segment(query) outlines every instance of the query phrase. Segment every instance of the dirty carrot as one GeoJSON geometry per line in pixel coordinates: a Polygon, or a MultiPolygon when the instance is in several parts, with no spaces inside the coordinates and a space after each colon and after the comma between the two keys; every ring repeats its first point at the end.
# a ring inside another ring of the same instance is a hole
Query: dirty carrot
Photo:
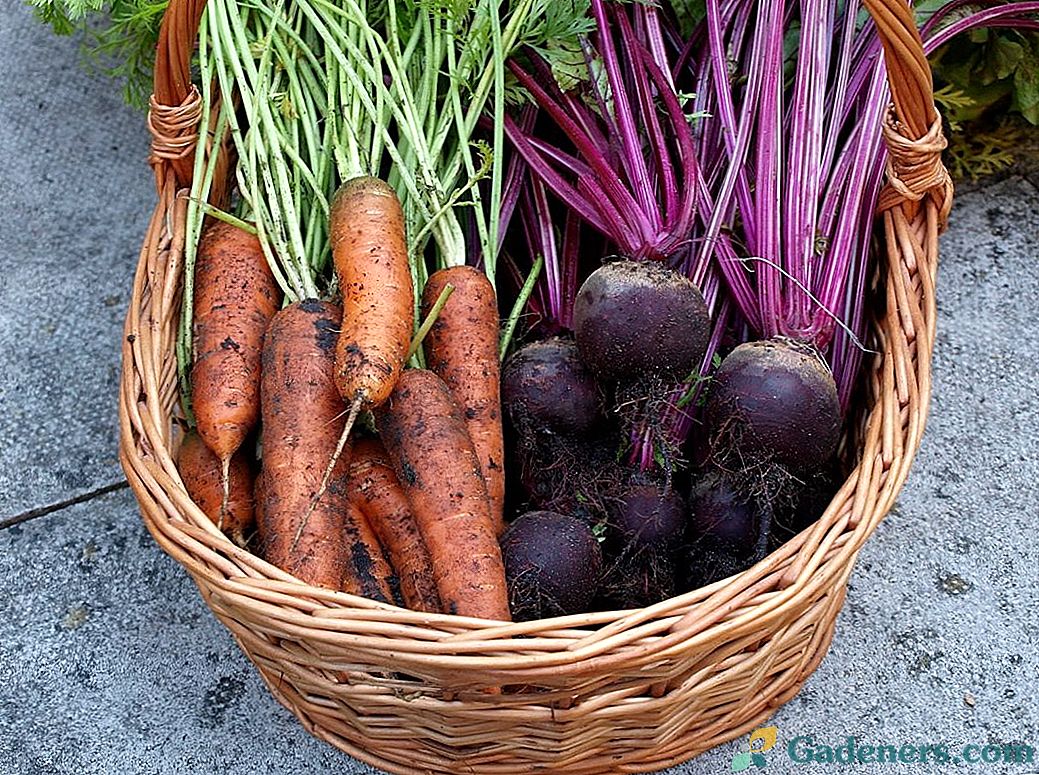
{"type": "Polygon", "coordinates": [[[261,433],[262,455],[261,479],[256,490],[263,495],[257,505],[257,521],[262,553],[268,561],[309,584],[340,590],[350,566],[349,545],[344,534],[347,509],[346,464],[337,465],[321,498],[313,499],[343,427],[344,405],[334,382],[334,350],[342,316],[338,306],[312,299],[289,305],[273,318],[264,343],[261,391],[262,418],[261,433]],[[301,524],[307,514],[307,525],[301,524]]]}
{"type": "Polygon", "coordinates": [[[238,546],[245,547],[254,524],[253,476],[248,460],[241,449],[230,458],[228,480],[228,494],[225,500],[221,461],[206,445],[196,431],[187,434],[180,447],[177,463],[179,472],[189,495],[204,513],[238,546]]]}
{"type": "Polygon", "coordinates": [[[341,590],[348,593],[391,604],[397,603],[399,588],[398,578],[386,558],[375,531],[358,504],[348,500],[344,517],[344,537],[349,553],[349,559],[341,590]]]}
{"type": "Polygon", "coordinates": [[[457,266],[435,272],[426,283],[422,298],[424,315],[428,313],[446,285],[453,285],[455,289],[441,311],[425,340],[426,365],[447,384],[461,409],[488,489],[497,535],[504,531],[503,515],[505,492],[503,436],[501,412],[499,356],[499,321],[496,297],[493,287],[483,272],[471,266],[457,266]]]}
{"type": "Polygon", "coordinates": [[[224,497],[228,498],[227,471],[232,456],[255,426],[260,416],[259,400],[261,355],[264,333],[280,304],[280,292],[256,236],[221,221],[212,221],[205,229],[199,246],[194,272],[193,333],[193,364],[191,372],[191,399],[199,435],[221,461],[224,475],[224,497]]]}
{"type": "Polygon", "coordinates": [[[349,474],[349,496],[365,516],[386,552],[399,580],[401,595],[407,608],[433,613],[442,611],[428,551],[411,511],[410,504],[394,472],[391,461],[380,442],[374,439],[363,439],[354,443],[350,453],[349,474]]]}
{"type": "Polygon", "coordinates": [[[330,238],[335,268],[343,298],[344,321],[336,349],[336,384],[344,401],[352,405],[358,398],[365,407],[377,407],[387,400],[403,368],[414,327],[414,297],[401,206],[393,189],[378,178],[360,177],[344,183],[333,198],[330,214],[330,238]]]}
{"type": "Polygon", "coordinates": [[[431,371],[415,369],[404,371],[390,398],[376,416],[381,437],[428,549],[443,608],[449,614],[510,621],[503,562],[496,535],[489,499],[478,460],[461,412],[444,382],[431,371]]]}
{"type": "Polygon", "coordinates": [[[335,381],[340,394],[349,407],[349,415],[341,437],[330,458],[316,497],[320,497],[339,458],[359,411],[378,407],[387,400],[404,366],[414,328],[415,304],[401,205],[392,187],[378,178],[363,176],[346,181],[337,191],[330,206],[329,236],[337,279],[343,298],[343,322],[337,341],[335,357],[335,381]]]}

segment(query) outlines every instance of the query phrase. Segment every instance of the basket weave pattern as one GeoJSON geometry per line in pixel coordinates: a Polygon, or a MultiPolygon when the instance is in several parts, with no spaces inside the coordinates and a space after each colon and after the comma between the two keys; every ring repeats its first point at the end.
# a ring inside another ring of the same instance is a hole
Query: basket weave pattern
{"type": "MultiPolygon", "coordinates": [[[[176,470],[174,420],[178,400],[175,351],[182,278],[186,204],[182,189],[189,184],[202,106],[189,77],[190,55],[204,1],[172,0],[164,20],[149,125],[154,137],[151,159],[159,198],[140,255],[125,331],[121,388],[121,460],[154,540],[192,574],[206,603],[232,633],[276,697],[298,716],[309,732],[374,765],[399,773],[431,772],[512,773],[564,770],[569,773],[643,772],[670,766],[750,731],[795,695],[826,653],[858,551],[893,503],[908,473],[922,433],[930,396],[930,366],[935,320],[934,285],[938,239],[951,205],[952,188],[939,156],[944,144],[932,97],[930,74],[911,13],[901,0],[865,0],[882,33],[894,107],[884,133],[890,156],[880,218],[885,246],[878,279],[880,302],[871,342],[879,354],[866,366],[866,407],[844,450],[857,464],[819,522],[740,575],[641,610],[508,624],[410,612],[306,585],[227,541],[189,498],[176,470]]],[[[219,201],[230,184],[227,161],[214,196],[219,201]]]]}

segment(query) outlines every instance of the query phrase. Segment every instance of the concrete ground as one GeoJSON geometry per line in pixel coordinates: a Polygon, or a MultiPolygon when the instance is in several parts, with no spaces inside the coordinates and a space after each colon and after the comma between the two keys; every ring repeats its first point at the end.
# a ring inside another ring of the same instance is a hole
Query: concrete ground
{"type": "MultiPolygon", "coordinates": [[[[309,736],[267,693],[227,632],[209,614],[185,572],[158,549],[144,529],[117,462],[116,390],[121,326],[137,252],[153,199],[143,117],[123,106],[115,88],[80,71],[73,42],[53,38],[15,1],[0,8],[0,242],[0,650],[0,775],[251,773],[368,773],[374,771],[309,736]]],[[[1015,177],[961,194],[943,248],[933,414],[917,464],[897,507],[866,547],[854,575],[832,649],[802,693],[775,716],[781,745],[768,754],[768,773],[802,771],[784,753],[787,742],[801,734],[838,747],[852,734],[864,745],[1029,743],[1039,747],[1039,614],[1034,593],[1039,583],[1039,461],[1034,440],[1039,434],[1039,275],[1036,271],[1039,181],[1015,177]]],[[[860,766],[862,772],[1026,772],[1039,766],[902,764],[860,766]]],[[[671,771],[674,775],[727,772],[740,744],[733,743],[671,771]]]]}

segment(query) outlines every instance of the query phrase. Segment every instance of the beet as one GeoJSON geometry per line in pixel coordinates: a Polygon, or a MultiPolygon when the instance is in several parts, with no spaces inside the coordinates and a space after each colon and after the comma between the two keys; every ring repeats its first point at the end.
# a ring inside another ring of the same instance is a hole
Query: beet
{"type": "Polygon", "coordinates": [[[523,515],[512,523],[500,539],[509,590],[510,606],[514,619],[519,621],[587,612],[598,590],[602,565],[602,556],[599,543],[588,524],[572,517],[548,511],[534,511],[523,515]]]}
{"type": "Polygon", "coordinates": [[[696,479],[690,491],[688,532],[692,544],[703,543],[726,550],[738,557],[752,557],[759,538],[760,511],[752,500],[741,494],[738,487],[720,471],[710,471],[696,479]]]}
{"type": "Polygon", "coordinates": [[[666,551],[675,547],[681,540],[685,529],[686,509],[683,498],[676,491],[651,484],[638,484],[628,490],[612,510],[612,522],[618,533],[628,545],[654,551],[666,551]]]}
{"type": "Polygon", "coordinates": [[[613,560],[607,567],[601,587],[601,598],[595,607],[603,609],[638,609],[650,606],[675,596],[678,592],[676,556],[671,554],[656,555],[623,555],[613,560]]]}
{"type": "Polygon", "coordinates": [[[745,494],[738,481],[725,472],[715,469],[700,471],[690,488],[689,501],[688,541],[683,550],[680,574],[684,581],[682,588],[686,590],[696,589],[745,570],[763,557],[767,549],[771,522],[768,511],[762,509],[757,500],[745,494]]]}
{"type": "Polygon", "coordinates": [[[803,530],[819,519],[830,504],[839,488],[839,480],[834,471],[826,471],[808,478],[800,486],[792,500],[777,511],[773,528],[773,539],[775,544],[779,545],[803,530]]]}
{"type": "Polygon", "coordinates": [[[502,375],[502,396],[503,406],[513,424],[522,436],[534,432],[561,434],[587,434],[602,420],[602,403],[599,391],[593,377],[580,360],[576,344],[570,340],[556,337],[526,345],[514,354],[505,364],[502,375]]]}
{"type": "Polygon", "coordinates": [[[752,566],[757,561],[752,557],[738,556],[723,548],[705,543],[694,543],[685,550],[679,571],[680,581],[678,587],[679,591],[684,592],[700,588],[737,574],[752,566]]]}
{"type": "Polygon", "coordinates": [[[686,519],[685,500],[672,488],[649,482],[639,482],[631,486],[613,505],[610,511],[612,535],[608,543],[611,553],[603,582],[603,600],[609,607],[636,608],[648,606],[673,596],[676,591],[676,560],[683,543],[686,519]]]}
{"type": "Polygon", "coordinates": [[[777,463],[792,472],[805,473],[820,470],[833,455],[839,440],[841,413],[835,383],[825,362],[812,346],[784,339],[772,339],[741,344],[726,357],[714,375],[705,407],[704,418],[712,438],[712,455],[718,460],[746,465],[777,463]]]}
{"type": "Polygon", "coordinates": [[[582,359],[600,380],[609,382],[625,379],[636,379],[648,373],[682,379],[700,367],[710,339],[710,319],[703,295],[688,278],[656,262],[642,261],[618,261],[603,266],[591,274],[579,289],[574,305],[574,332],[582,359]]]}

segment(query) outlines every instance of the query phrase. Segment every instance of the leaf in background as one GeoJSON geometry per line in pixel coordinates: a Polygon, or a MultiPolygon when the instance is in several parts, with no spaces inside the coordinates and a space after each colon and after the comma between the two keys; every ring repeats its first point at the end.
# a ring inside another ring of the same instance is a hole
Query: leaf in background
{"type": "Polygon", "coordinates": [[[986,28],[976,28],[967,33],[970,42],[976,44],[981,44],[987,42],[989,38],[989,30],[986,28]]]}
{"type": "Polygon", "coordinates": [[[539,0],[533,13],[536,17],[539,8],[543,9],[542,23],[533,28],[529,37],[530,41],[536,45],[540,43],[547,44],[551,43],[579,49],[579,38],[595,30],[595,23],[589,12],[590,8],[590,0],[539,0]]]}
{"type": "Polygon", "coordinates": [[[72,34],[76,27],[74,19],[78,18],[75,13],[76,9],[64,7],[55,0],[33,0],[29,3],[33,8],[35,14],[40,21],[51,26],[56,34],[64,36],[72,34]]]}
{"type": "Polygon", "coordinates": [[[1009,77],[1015,72],[1023,60],[1025,53],[1024,46],[1017,42],[1008,39],[1002,36],[995,36],[988,56],[986,60],[986,66],[981,74],[981,83],[986,86],[1009,77]]]}
{"type": "Polygon", "coordinates": [[[785,32],[783,41],[784,79],[788,84],[792,82],[796,75],[797,61],[801,38],[801,25],[800,21],[796,19],[790,22],[789,26],[785,32]]]}
{"type": "Polygon", "coordinates": [[[94,70],[123,81],[125,101],[138,107],[144,107],[151,92],[151,79],[159,28],[168,0],[28,0],[38,18],[49,25],[60,35],[82,34],[84,58],[94,70]]]}
{"type": "Polygon", "coordinates": [[[952,104],[943,101],[943,111],[951,123],[960,124],[977,120],[989,114],[1019,111],[1032,124],[1039,124],[1039,32],[1007,30],[979,30],[970,36],[964,36],[944,46],[932,56],[939,102],[948,87],[957,95],[952,104]]]}
{"type": "Polygon", "coordinates": [[[683,39],[690,37],[697,25],[706,18],[706,0],[673,0],[670,4],[683,39]]]}
{"type": "Polygon", "coordinates": [[[936,104],[949,125],[949,130],[953,133],[959,132],[962,125],[962,112],[970,109],[973,105],[972,99],[961,90],[948,84],[935,91],[934,96],[936,104]]]}
{"type": "MultiPolygon", "coordinates": [[[[581,40],[595,29],[595,23],[590,13],[590,0],[536,0],[530,17],[539,19],[538,23],[530,27],[517,48],[529,47],[544,59],[551,69],[559,85],[564,91],[569,90],[588,79],[588,71],[582,51],[581,40]]],[[[511,104],[522,104],[530,102],[530,97],[511,73],[506,73],[506,101],[511,104]]]]}
{"type": "Polygon", "coordinates": [[[1015,116],[1005,116],[995,127],[970,126],[967,131],[953,133],[949,139],[949,144],[945,157],[946,164],[953,177],[958,180],[968,178],[975,179],[1005,170],[1015,162],[1015,150],[1027,146],[1029,132],[1034,131],[1022,118],[1015,116]]]}
{"type": "Polygon", "coordinates": [[[921,25],[925,22],[937,11],[948,4],[949,0],[919,0],[914,5],[917,22],[921,25]]]}
{"type": "Polygon", "coordinates": [[[1032,48],[1014,73],[1014,97],[1011,109],[1017,109],[1032,125],[1039,125],[1039,54],[1032,48]]]}
{"type": "Polygon", "coordinates": [[[963,41],[954,41],[940,49],[931,59],[939,79],[956,86],[965,92],[969,92],[974,71],[983,66],[985,54],[982,48],[970,45],[963,41]]]}
{"type": "Polygon", "coordinates": [[[547,61],[558,84],[565,91],[569,91],[585,81],[588,76],[588,69],[582,52],[565,45],[550,43],[545,46],[533,46],[534,50],[547,61]]]}
{"type": "Polygon", "coordinates": [[[50,23],[51,19],[56,19],[61,26],[80,21],[90,14],[100,12],[104,6],[104,0],[27,0],[28,5],[32,6],[41,19],[50,23]]]}

